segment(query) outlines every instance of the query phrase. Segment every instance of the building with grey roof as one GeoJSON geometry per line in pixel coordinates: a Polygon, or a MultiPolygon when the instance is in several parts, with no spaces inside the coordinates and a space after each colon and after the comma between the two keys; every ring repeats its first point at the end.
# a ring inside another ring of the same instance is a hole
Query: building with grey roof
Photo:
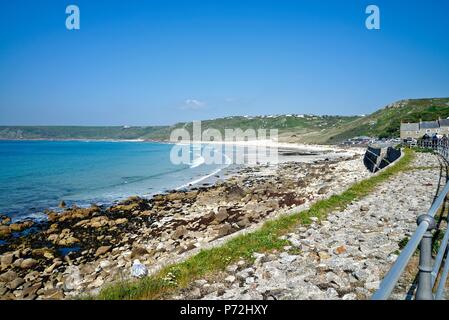
{"type": "Polygon", "coordinates": [[[440,135],[444,135],[449,136],[449,119],[440,119],[435,121],[421,121],[418,123],[401,123],[400,130],[400,135],[401,139],[405,139],[410,138],[419,139],[426,135],[431,136],[435,134],[440,135]]]}

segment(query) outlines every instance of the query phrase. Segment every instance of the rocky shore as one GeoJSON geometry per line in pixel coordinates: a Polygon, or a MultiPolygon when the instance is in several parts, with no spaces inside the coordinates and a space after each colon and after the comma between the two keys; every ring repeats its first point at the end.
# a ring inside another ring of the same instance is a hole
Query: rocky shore
{"type": "Polygon", "coordinates": [[[212,246],[227,238],[253,228],[265,220],[298,207],[303,208],[312,202],[344,189],[354,182],[370,175],[363,166],[361,152],[344,152],[340,150],[335,157],[316,157],[310,163],[291,161],[285,156],[284,162],[276,165],[245,167],[226,181],[220,181],[209,187],[199,187],[157,195],[150,199],[133,197],[109,207],[101,207],[93,205],[89,208],[67,208],[62,213],[48,212],[48,221],[37,223],[30,220],[12,224],[8,217],[0,217],[0,299],[64,299],[77,297],[83,294],[97,294],[103,285],[119,280],[131,278],[132,261],[138,258],[150,274],[168,263],[180,260],[204,247],[212,246]]]}
{"type": "MultiPolygon", "coordinates": [[[[284,237],[292,243],[281,251],[268,254],[254,253],[255,263],[248,263],[243,260],[227,267],[226,271],[194,282],[189,288],[175,294],[172,298],[179,299],[322,299],[340,300],[369,299],[379,285],[381,280],[396,259],[402,246],[415,230],[417,217],[427,211],[437,193],[446,183],[446,164],[435,155],[418,153],[412,165],[415,169],[403,172],[381,185],[370,195],[352,203],[345,210],[332,212],[324,221],[315,220],[309,227],[301,226],[284,237]]],[[[396,299],[411,298],[414,289],[413,282],[417,273],[417,258],[415,257],[402,277],[391,298],[396,299]]]]}

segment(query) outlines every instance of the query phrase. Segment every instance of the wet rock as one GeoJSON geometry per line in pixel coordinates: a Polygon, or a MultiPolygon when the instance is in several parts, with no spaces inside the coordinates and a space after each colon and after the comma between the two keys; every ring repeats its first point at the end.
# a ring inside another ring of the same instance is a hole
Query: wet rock
{"type": "Polygon", "coordinates": [[[9,226],[4,225],[0,225],[0,239],[3,238],[5,238],[11,235],[11,231],[12,232],[9,226]]]}
{"type": "Polygon", "coordinates": [[[139,203],[129,203],[131,204],[123,205],[117,205],[117,206],[110,208],[111,212],[131,212],[135,210],[138,210],[140,206],[139,203]]]}
{"type": "Polygon", "coordinates": [[[0,218],[0,225],[6,225],[10,224],[11,220],[11,218],[10,217],[1,215],[0,218]]]}
{"type": "Polygon", "coordinates": [[[30,221],[22,221],[24,222],[11,224],[9,226],[11,231],[14,232],[20,232],[32,226],[33,226],[34,222],[30,221]]]}
{"type": "Polygon", "coordinates": [[[59,206],[58,204],[59,208],[65,208],[66,206],[66,205],[65,201],[61,200],[63,201],[60,201],[59,206]]]}

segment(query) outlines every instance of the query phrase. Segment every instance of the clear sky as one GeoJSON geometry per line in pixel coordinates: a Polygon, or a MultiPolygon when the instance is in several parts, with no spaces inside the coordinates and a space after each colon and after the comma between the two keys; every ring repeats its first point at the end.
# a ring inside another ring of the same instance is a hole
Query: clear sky
{"type": "Polygon", "coordinates": [[[287,1],[207,0],[150,0],[146,1],[80,0],[59,1],[1,0],[0,19],[0,125],[146,125],[163,124],[233,115],[250,115],[280,113],[340,114],[345,115],[370,113],[387,104],[403,98],[436,97],[449,97],[449,0],[404,1],[394,0],[287,1]],[[377,4],[381,12],[381,30],[365,29],[365,10],[368,4],[377,4]],[[65,28],[67,4],[78,4],[81,15],[81,30],[70,31],[65,28]]]}

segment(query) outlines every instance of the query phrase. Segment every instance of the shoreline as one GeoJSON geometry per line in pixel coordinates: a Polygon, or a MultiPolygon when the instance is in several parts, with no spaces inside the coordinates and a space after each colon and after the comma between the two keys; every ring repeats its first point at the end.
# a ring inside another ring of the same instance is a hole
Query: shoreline
{"type": "MultiPolygon", "coordinates": [[[[280,159],[278,162],[282,162],[287,157],[292,160],[295,155],[298,158],[302,156],[308,157],[308,160],[302,158],[301,161],[313,161],[320,158],[324,152],[335,153],[345,153],[350,154],[356,152],[362,154],[363,152],[354,148],[349,151],[336,146],[327,146],[285,143],[281,143],[269,140],[258,140],[254,141],[193,141],[189,144],[214,145],[222,145],[226,148],[228,146],[238,147],[257,146],[265,146],[268,148],[276,148],[280,159]],[[294,151],[304,152],[304,154],[291,154],[284,157],[281,151],[294,151]]],[[[89,200],[76,199],[68,200],[63,198],[56,200],[59,202],[64,200],[69,203],[80,206],[80,208],[85,208],[94,203],[100,204],[102,206],[111,206],[118,202],[122,201],[131,196],[137,196],[145,198],[150,198],[157,194],[163,194],[175,190],[188,189],[196,186],[203,181],[209,181],[208,185],[213,185],[215,181],[223,178],[220,172],[224,172],[226,176],[226,169],[230,166],[229,165],[212,171],[197,178],[192,177],[191,181],[175,186],[165,188],[149,193],[143,193],[129,194],[111,199],[104,199],[101,197],[89,200]],[[213,179],[216,174],[220,176],[213,179]]],[[[45,219],[45,211],[63,211],[59,207],[58,203],[53,203],[34,211],[31,204],[29,209],[23,209],[24,214],[18,215],[14,212],[8,212],[6,209],[1,212],[12,218],[16,222],[30,219],[36,221],[45,219]]],[[[20,140],[1,140],[4,141],[18,141],[22,142],[35,141],[62,142],[69,142],[73,141],[86,142],[133,142],[169,144],[173,145],[176,143],[163,141],[133,140],[82,140],[76,139],[54,140],[43,139],[27,140],[20,140]]],[[[237,167],[242,166],[231,163],[231,166],[237,167]]]]}
{"type": "MultiPolygon", "coordinates": [[[[236,168],[222,182],[219,178],[210,186],[195,185],[181,191],[173,191],[148,198],[132,197],[109,206],[82,208],[68,208],[62,213],[49,212],[47,222],[31,226],[36,232],[14,240],[6,246],[1,246],[2,260],[5,255],[13,261],[8,265],[2,264],[2,274],[11,271],[10,275],[25,280],[31,272],[40,280],[40,285],[31,296],[47,299],[56,291],[59,298],[68,298],[84,293],[95,293],[105,284],[112,282],[118,277],[129,278],[132,259],[139,258],[145,264],[150,272],[169,262],[171,258],[182,256],[205,247],[240,231],[246,230],[280,212],[297,207],[334,192],[337,188],[324,185],[346,186],[353,177],[360,177],[369,173],[354,171],[354,164],[359,169],[363,168],[360,155],[354,151],[349,158],[348,151],[340,153],[336,148],[334,157],[329,158],[327,153],[321,155],[321,160],[314,159],[310,163],[297,161],[302,157],[295,156],[285,157],[290,160],[278,164],[236,168]],[[335,175],[329,167],[345,170],[345,174],[335,175]],[[60,253],[76,249],[64,256],[60,253]],[[308,182],[296,182],[297,177],[308,182]],[[266,190],[261,194],[259,188],[266,190]],[[332,179],[325,174],[333,175],[332,179]]],[[[26,287],[8,291],[4,294],[12,294],[17,298],[27,298],[30,294],[26,287]]],[[[13,228],[27,230],[30,226],[23,226],[19,224],[13,228]]]]}

